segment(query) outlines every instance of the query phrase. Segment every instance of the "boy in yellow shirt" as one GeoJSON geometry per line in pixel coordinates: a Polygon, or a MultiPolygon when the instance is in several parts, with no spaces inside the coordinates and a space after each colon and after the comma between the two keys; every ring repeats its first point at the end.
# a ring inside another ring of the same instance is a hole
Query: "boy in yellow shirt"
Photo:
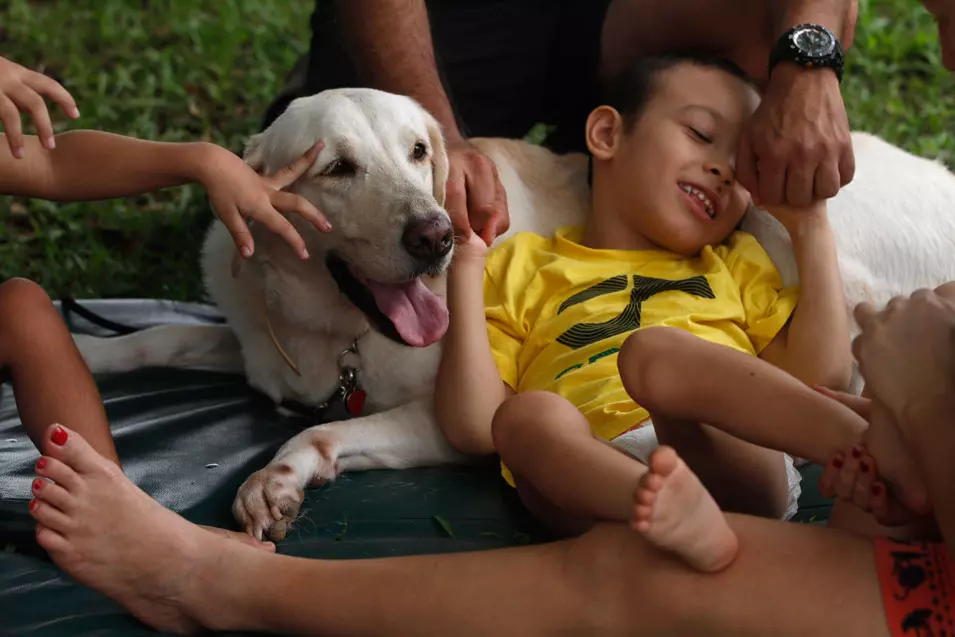
{"type": "Polygon", "coordinates": [[[823,201],[807,209],[771,211],[790,233],[800,274],[801,293],[783,286],[773,263],[751,235],[736,230],[752,199],[735,178],[736,150],[743,127],[757,106],[760,95],[740,71],[721,61],[672,56],[639,60],[620,78],[608,104],[594,109],[586,123],[586,139],[593,158],[592,209],[583,228],[562,228],[552,238],[521,232],[490,252],[476,236],[457,247],[448,283],[451,320],[438,377],[435,412],[448,439],[465,453],[500,453],[505,475],[534,514],[560,534],[577,534],[598,520],[632,521],[633,527],[703,570],[721,569],[735,553],[735,541],[718,508],[782,518],[795,509],[799,477],[779,448],[821,463],[859,441],[868,424],[857,415],[807,386],[845,387],[851,375],[850,337],[833,237],[823,201]],[[653,426],[658,442],[674,447],[684,459],[667,450],[652,461],[640,437],[653,426]]]}

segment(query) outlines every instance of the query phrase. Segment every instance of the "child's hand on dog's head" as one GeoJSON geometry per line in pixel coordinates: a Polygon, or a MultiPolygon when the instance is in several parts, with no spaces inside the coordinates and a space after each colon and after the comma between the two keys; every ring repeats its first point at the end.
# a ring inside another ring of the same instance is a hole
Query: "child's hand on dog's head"
{"type": "Polygon", "coordinates": [[[45,148],[52,150],[55,146],[53,126],[43,96],[47,96],[57,103],[68,117],[75,119],[79,117],[79,111],[71,94],[56,81],[40,73],[35,72],[0,56],[0,120],[13,156],[19,159],[24,156],[24,143],[20,116],[21,112],[30,112],[41,143],[45,148]]]}
{"type": "Polygon", "coordinates": [[[238,156],[220,147],[213,147],[216,155],[212,161],[204,162],[207,167],[199,180],[207,190],[210,201],[217,215],[230,232],[241,255],[247,259],[254,253],[254,242],[245,219],[255,220],[280,236],[305,260],[309,256],[303,238],[282,212],[295,212],[323,232],[330,232],[331,226],[324,214],[302,196],[282,191],[305,173],[314,163],[323,146],[320,140],[304,154],[286,167],[267,177],[258,174],[238,156]]]}

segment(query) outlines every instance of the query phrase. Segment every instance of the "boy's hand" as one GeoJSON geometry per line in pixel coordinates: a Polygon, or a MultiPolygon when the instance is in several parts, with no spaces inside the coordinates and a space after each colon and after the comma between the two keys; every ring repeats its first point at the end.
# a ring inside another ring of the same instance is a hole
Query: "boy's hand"
{"type": "Polygon", "coordinates": [[[304,240],[291,223],[280,211],[297,213],[315,226],[319,231],[326,232],[331,231],[331,225],[320,211],[303,197],[282,190],[304,174],[314,162],[323,146],[319,141],[302,156],[281,170],[267,177],[260,176],[239,157],[223,148],[209,163],[201,182],[208,192],[210,201],[216,213],[232,235],[240,254],[247,259],[254,253],[254,241],[245,220],[250,218],[266,226],[270,231],[283,237],[304,260],[308,258],[304,240]]]}
{"type": "Polygon", "coordinates": [[[826,200],[819,200],[807,206],[803,207],[781,206],[774,206],[766,205],[766,210],[779,221],[791,234],[800,224],[808,222],[814,222],[826,218],[826,200]]]}
{"type": "Polygon", "coordinates": [[[468,260],[479,260],[483,262],[491,244],[495,238],[495,231],[499,224],[498,218],[501,213],[493,212],[485,217],[481,225],[483,229],[480,235],[472,231],[470,227],[462,229],[455,227],[455,261],[468,260]]]}
{"type": "Polygon", "coordinates": [[[47,108],[42,96],[47,96],[57,103],[68,117],[75,119],[79,117],[79,111],[71,94],[56,81],[42,74],[32,71],[4,58],[0,57],[0,118],[13,156],[19,159],[24,156],[24,145],[20,115],[21,112],[30,112],[41,143],[46,149],[53,149],[55,145],[53,128],[47,108]]]}

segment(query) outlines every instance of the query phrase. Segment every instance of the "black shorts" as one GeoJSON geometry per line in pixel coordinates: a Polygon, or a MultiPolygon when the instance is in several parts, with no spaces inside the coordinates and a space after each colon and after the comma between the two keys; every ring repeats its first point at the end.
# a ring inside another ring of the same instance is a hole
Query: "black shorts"
{"type": "MultiPolygon", "coordinates": [[[[584,124],[589,111],[599,103],[597,72],[600,52],[600,36],[609,0],[427,0],[427,4],[438,69],[464,135],[471,137],[523,137],[537,122],[553,127],[545,142],[553,151],[584,151],[584,124]]],[[[265,126],[278,116],[294,97],[314,94],[333,87],[364,86],[345,50],[334,0],[317,0],[312,19],[312,39],[304,88],[277,100],[267,114],[265,126]]]]}

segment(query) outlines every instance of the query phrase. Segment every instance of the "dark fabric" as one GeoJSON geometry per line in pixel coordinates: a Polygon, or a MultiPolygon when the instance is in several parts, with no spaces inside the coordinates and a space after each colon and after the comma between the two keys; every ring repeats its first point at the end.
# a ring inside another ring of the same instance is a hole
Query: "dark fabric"
{"type": "MultiPolygon", "coordinates": [[[[310,423],[305,419],[280,417],[266,398],[249,389],[242,377],[201,372],[162,370],[146,370],[98,379],[120,457],[128,476],[154,498],[196,523],[234,528],[230,507],[237,489],[247,476],[267,463],[279,446],[310,423]]],[[[348,474],[322,489],[308,489],[300,520],[278,548],[280,553],[304,557],[338,559],[479,550],[544,541],[549,538],[523,509],[513,490],[502,481],[497,461],[480,466],[455,466],[348,474]]],[[[154,634],[104,597],[72,581],[51,564],[35,542],[32,522],[27,510],[33,466],[38,454],[20,427],[8,384],[0,387],[0,548],[7,547],[0,555],[0,634],[22,637],[57,637],[65,635],[130,636],[154,634]]],[[[209,307],[148,301],[83,303],[112,321],[138,326],[166,322],[189,323],[216,322],[221,317],[209,307]]],[[[804,482],[802,520],[824,521],[829,503],[817,497],[813,479],[804,482]]],[[[85,331],[100,331],[75,316],[71,327],[85,331]]]]}
{"type": "MultiPolygon", "coordinates": [[[[610,0],[428,0],[427,4],[436,59],[442,79],[465,136],[522,138],[537,122],[555,126],[545,143],[557,152],[585,151],[583,130],[587,114],[598,102],[596,75],[603,18],[610,0]]],[[[278,99],[267,112],[264,127],[278,116],[294,97],[313,94],[331,88],[367,85],[353,67],[337,17],[334,0],[317,0],[312,19],[312,37],[304,89],[278,99]]]]}

